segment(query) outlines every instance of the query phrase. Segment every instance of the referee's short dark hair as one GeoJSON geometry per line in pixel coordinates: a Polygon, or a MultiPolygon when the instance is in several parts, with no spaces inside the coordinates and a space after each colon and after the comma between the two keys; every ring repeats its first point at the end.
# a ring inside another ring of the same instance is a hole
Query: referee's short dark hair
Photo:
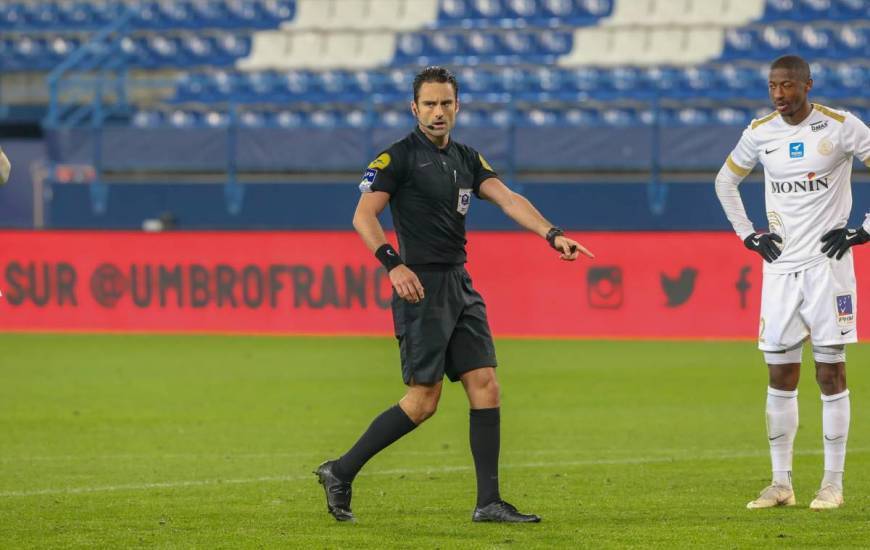
{"type": "Polygon", "coordinates": [[[803,82],[808,82],[811,78],[810,68],[808,63],[801,57],[796,55],[784,55],[774,60],[770,66],[770,70],[781,68],[793,72],[798,79],[803,82]]]}
{"type": "Polygon", "coordinates": [[[418,99],[420,89],[423,83],[429,82],[450,83],[454,89],[455,99],[458,98],[458,84],[455,76],[451,71],[446,68],[438,66],[429,66],[422,70],[415,76],[413,84],[414,102],[416,103],[418,99]]]}

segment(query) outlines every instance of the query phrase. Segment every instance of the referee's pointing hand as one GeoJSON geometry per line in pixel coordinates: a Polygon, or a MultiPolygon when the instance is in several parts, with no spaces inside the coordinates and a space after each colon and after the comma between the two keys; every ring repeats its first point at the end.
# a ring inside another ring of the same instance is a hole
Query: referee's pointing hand
{"type": "Polygon", "coordinates": [[[396,267],[389,271],[389,275],[391,282],[399,297],[411,303],[419,303],[424,297],[424,289],[417,275],[409,268],[404,264],[396,267]]]}
{"type": "Polygon", "coordinates": [[[580,253],[581,253],[590,258],[594,258],[594,254],[577,242],[564,236],[557,236],[554,240],[553,247],[561,253],[560,258],[567,261],[573,261],[577,259],[580,253]]]}

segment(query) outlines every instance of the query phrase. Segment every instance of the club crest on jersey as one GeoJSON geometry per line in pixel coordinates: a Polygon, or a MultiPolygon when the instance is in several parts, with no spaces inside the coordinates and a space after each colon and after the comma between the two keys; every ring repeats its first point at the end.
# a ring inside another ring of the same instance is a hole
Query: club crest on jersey
{"type": "Polygon", "coordinates": [[[804,158],[804,142],[793,142],[789,144],[789,154],[790,158],[804,158]]]}
{"type": "Polygon", "coordinates": [[[826,156],[830,155],[834,151],[834,146],[832,142],[827,138],[823,138],[818,144],[817,149],[820,154],[826,156]]]}
{"type": "Polygon", "coordinates": [[[850,325],[854,323],[855,319],[852,296],[851,294],[844,294],[835,296],[837,315],[837,321],[839,325],[850,325]]]}
{"type": "Polygon", "coordinates": [[[369,168],[365,172],[362,180],[359,185],[359,190],[364,193],[371,192],[371,186],[374,182],[378,173],[377,170],[369,168]]]}
{"type": "Polygon", "coordinates": [[[464,189],[460,188],[458,194],[457,212],[465,216],[470,206],[472,189],[464,189]]]}

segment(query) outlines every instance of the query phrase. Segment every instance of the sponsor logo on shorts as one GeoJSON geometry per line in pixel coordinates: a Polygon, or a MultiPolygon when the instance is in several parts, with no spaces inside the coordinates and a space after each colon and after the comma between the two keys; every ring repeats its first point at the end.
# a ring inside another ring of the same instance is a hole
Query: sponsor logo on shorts
{"type": "Polygon", "coordinates": [[[837,322],[841,325],[850,325],[854,323],[855,319],[852,295],[850,294],[844,294],[842,295],[837,295],[835,299],[837,312],[837,322]]]}
{"type": "Polygon", "coordinates": [[[789,154],[790,158],[804,158],[804,142],[793,142],[789,144],[789,154]]]}

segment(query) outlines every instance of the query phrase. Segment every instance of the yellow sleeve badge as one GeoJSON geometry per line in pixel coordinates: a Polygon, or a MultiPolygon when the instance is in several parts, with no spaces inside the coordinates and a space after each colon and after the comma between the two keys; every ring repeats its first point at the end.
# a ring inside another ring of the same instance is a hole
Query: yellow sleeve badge
{"type": "Polygon", "coordinates": [[[375,169],[380,170],[384,169],[389,165],[391,161],[391,156],[387,153],[383,153],[368,165],[368,169],[375,169]]]}
{"type": "Polygon", "coordinates": [[[479,159],[484,169],[493,172],[495,171],[493,169],[483,156],[482,154],[478,153],[479,159]]]}

